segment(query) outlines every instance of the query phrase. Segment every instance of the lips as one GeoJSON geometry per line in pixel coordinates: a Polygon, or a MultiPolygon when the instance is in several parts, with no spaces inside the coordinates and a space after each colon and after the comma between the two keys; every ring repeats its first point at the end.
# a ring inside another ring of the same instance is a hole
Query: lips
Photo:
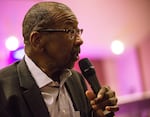
{"type": "Polygon", "coordinates": [[[74,47],[73,49],[72,47],[71,55],[70,53],[69,60],[66,65],[66,68],[73,68],[73,67],[75,63],[79,58],[80,48],[78,47],[74,47]]]}
{"type": "Polygon", "coordinates": [[[74,48],[73,51],[72,56],[74,61],[78,60],[79,59],[80,49],[81,48],[74,48]]]}
{"type": "Polygon", "coordinates": [[[79,59],[79,53],[75,53],[77,54],[74,54],[74,59],[75,61],[79,59]]]}

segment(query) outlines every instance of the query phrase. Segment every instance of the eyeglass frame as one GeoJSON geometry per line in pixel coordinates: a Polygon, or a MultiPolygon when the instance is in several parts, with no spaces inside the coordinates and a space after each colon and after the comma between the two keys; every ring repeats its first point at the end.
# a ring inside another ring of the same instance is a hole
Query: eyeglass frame
{"type": "Polygon", "coordinates": [[[82,32],[83,34],[83,29],[51,29],[45,28],[47,29],[40,29],[35,31],[40,32],[65,32],[69,34],[70,35],[70,39],[73,40],[74,39],[76,35],[81,36],[82,32]]]}

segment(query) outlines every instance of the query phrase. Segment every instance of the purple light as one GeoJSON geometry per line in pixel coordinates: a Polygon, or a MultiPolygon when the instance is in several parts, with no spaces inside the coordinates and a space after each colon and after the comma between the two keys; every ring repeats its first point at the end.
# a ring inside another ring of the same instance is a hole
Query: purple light
{"type": "Polygon", "coordinates": [[[24,55],[24,48],[22,47],[19,48],[13,51],[10,51],[9,56],[8,64],[9,63],[13,63],[15,61],[22,59],[24,55]]]}

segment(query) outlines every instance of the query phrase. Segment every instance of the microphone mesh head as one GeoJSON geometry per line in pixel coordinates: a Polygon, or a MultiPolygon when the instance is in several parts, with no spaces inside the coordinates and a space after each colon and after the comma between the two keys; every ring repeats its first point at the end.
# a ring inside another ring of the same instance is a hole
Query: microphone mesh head
{"type": "Polygon", "coordinates": [[[95,71],[94,67],[88,59],[89,58],[84,58],[85,59],[81,59],[79,62],[79,66],[81,71],[85,78],[87,78],[87,77],[95,74],[95,71]]]}

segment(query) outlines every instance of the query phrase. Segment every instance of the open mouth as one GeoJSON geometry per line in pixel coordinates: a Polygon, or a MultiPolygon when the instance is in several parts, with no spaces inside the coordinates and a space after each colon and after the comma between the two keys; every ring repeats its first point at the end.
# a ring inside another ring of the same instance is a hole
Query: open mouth
{"type": "Polygon", "coordinates": [[[72,55],[73,55],[72,58],[73,56],[73,60],[75,60],[75,61],[79,59],[80,49],[81,48],[75,48],[72,55]]]}
{"type": "Polygon", "coordinates": [[[73,48],[69,58],[69,60],[66,65],[68,69],[69,68],[72,68],[73,67],[75,62],[78,60],[79,60],[80,48],[79,47],[77,48],[73,48]]]}

